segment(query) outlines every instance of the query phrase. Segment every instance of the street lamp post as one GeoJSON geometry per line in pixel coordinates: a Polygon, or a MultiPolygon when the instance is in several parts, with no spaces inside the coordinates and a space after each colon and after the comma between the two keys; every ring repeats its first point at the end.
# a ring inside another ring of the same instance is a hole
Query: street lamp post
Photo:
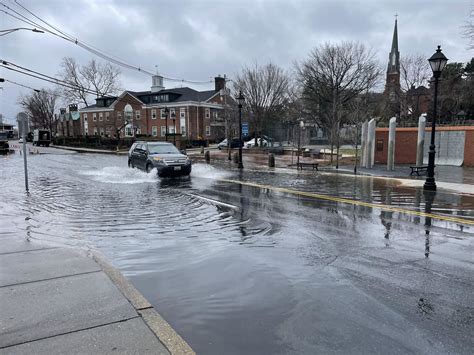
{"type": "Polygon", "coordinates": [[[164,112],[165,110],[165,126],[166,124],[165,131],[165,140],[168,141],[168,119],[169,111],[168,107],[165,107],[164,112]]]}
{"type": "Polygon", "coordinates": [[[297,167],[299,167],[300,158],[301,142],[301,134],[302,130],[304,127],[304,122],[302,119],[299,124],[299,128],[298,143],[297,161],[297,167]]]}
{"type": "Polygon", "coordinates": [[[236,98],[238,102],[239,114],[239,159],[238,168],[241,169],[243,168],[242,157],[242,109],[245,99],[243,95],[241,89],[239,92],[239,96],[236,98]]]}
{"type": "Polygon", "coordinates": [[[435,137],[436,127],[437,105],[438,85],[438,81],[442,71],[446,65],[448,60],[441,51],[440,45],[438,48],[428,61],[429,61],[431,68],[433,72],[434,82],[434,97],[433,112],[432,123],[431,138],[429,150],[428,162],[427,177],[424,186],[424,190],[436,191],[436,186],[434,174],[435,160],[435,137]]]}
{"type": "Polygon", "coordinates": [[[173,121],[173,143],[176,147],[176,122],[175,124],[176,115],[174,111],[171,112],[171,117],[173,121]]]}

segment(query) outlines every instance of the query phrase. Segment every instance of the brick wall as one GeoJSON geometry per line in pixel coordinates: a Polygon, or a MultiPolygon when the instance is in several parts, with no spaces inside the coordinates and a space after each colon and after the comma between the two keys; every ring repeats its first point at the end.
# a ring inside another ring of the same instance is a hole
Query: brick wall
{"type": "MultiPolygon", "coordinates": [[[[415,126],[408,128],[397,128],[396,132],[395,153],[395,164],[416,164],[416,156],[418,129],[415,126]]],[[[437,131],[465,131],[464,164],[464,166],[474,167],[474,127],[455,126],[451,127],[447,127],[437,127],[437,131]]],[[[387,164],[388,144],[388,128],[378,128],[376,131],[376,139],[375,164],[387,164]],[[379,143],[380,150],[377,149],[378,143],[379,143]]],[[[425,131],[425,140],[430,139],[431,127],[427,127],[425,131]]]]}
{"type": "Polygon", "coordinates": [[[465,133],[465,141],[464,160],[464,166],[470,167],[474,167],[474,126],[473,129],[471,130],[467,130],[465,133]]]}

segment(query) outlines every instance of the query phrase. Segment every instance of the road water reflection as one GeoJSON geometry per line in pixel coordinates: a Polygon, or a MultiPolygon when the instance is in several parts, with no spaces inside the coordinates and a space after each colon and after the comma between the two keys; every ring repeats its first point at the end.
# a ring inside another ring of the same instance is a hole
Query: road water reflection
{"type": "Polygon", "coordinates": [[[286,194],[264,189],[225,182],[220,179],[232,179],[344,197],[442,214],[462,216],[470,220],[474,217],[472,197],[438,193],[434,196],[424,196],[421,190],[400,187],[369,178],[322,174],[299,174],[249,171],[239,172],[197,163],[190,178],[159,180],[155,175],[126,168],[126,157],[75,154],[66,156],[35,156],[30,159],[30,196],[23,192],[21,156],[6,157],[1,162],[0,238],[21,238],[98,249],[120,268],[198,353],[212,354],[313,353],[365,353],[369,352],[468,353],[474,348],[474,292],[473,226],[374,208],[286,194]]]}

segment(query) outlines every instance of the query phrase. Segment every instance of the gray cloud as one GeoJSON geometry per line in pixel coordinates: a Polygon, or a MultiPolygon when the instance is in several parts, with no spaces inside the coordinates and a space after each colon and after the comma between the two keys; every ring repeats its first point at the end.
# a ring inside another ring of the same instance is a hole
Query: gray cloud
{"type": "MultiPolygon", "coordinates": [[[[85,42],[132,64],[154,71],[156,64],[161,72],[168,76],[193,80],[209,80],[217,74],[235,75],[243,65],[271,61],[291,71],[294,62],[304,59],[314,46],[327,41],[336,42],[346,40],[360,41],[376,51],[381,65],[385,66],[391,42],[395,12],[399,14],[399,45],[402,56],[409,53],[422,53],[428,58],[440,43],[451,61],[468,61],[473,54],[467,50],[467,40],[462,37],[462,24],[466,21],[471,5],[469,1],[282,1],[253,1],[183,0],[179,1],[71,0],[22,0],[23,4],[48,21],[85,42]]],[[[47,34],[19,31],[0,38],[0,52],[2,58],[49,75],[56,75],[63,57],[72,56],[82,63],[94,58],[92,54],[72,44],[47,34]]],[[[3,82],[4,91],[0,91],[0,111],[8,118],[14,118],[19,109],[16,103],[19,93],[29,91],[3,82]]],[[[147,90],[151,81],[148,76],[122,68],[121,86],[134,90],[147,90]]],[[[37,88],[48,87],[46,83],[1,69],[0,76],[37,88]]],[[[23,27],[22,23],[0,13],[0,29],[23,27]]],[[[212,84],[195,86],[184,83],[183,85],[204,89],[212,88],[212,84]]],[[[181,86],[175,82],[165,82],[167,87],[181,86]]],[[[12,2],[1,0],[10,7],[12,2]]]]}

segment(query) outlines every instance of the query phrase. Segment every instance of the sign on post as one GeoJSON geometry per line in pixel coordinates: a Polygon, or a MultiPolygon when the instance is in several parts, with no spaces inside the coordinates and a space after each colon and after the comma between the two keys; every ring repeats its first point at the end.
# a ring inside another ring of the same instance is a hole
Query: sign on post
{"type": "Polygon", "coordinates": [[[249,134],[249,125],[246,121],[245,123],[242,123],[242,135],[244,136],[248,136],[249,134]]]}

